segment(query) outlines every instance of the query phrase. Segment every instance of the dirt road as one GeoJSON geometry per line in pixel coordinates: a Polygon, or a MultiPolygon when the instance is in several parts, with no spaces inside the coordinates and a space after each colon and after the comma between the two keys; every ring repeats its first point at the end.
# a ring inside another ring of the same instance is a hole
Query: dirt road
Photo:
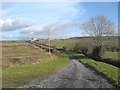
{"type": "Polygon", "coordinates": [[[87,68],[81,63],[77,60],[75,59],[71,59],[71,61],[70,65],[57,73],[49,76],[50,77],[47,77],[41,80],[35,80],[30,83],[30,84],[23,86],[26,88],[112,88],[114,87],[110,84],[108,82],[105,78],[100,75],[99,75],[95,72],[97,71],[91,70],[87,68]]]}

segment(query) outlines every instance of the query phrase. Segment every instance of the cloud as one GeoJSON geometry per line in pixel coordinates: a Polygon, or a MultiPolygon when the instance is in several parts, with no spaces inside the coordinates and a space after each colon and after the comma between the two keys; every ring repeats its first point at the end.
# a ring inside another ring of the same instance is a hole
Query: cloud
{"type": "Polygon", "coordinates": [[[54,23],[59,21],[60,22],[64,22],[72,20],[76,18],[76,16],[79,17],[84,14],[86,10],[79,4],[81,3],[75,2],[66,2],[60,3],[54,2],[50,3],[52,2],[46,2],[48,3],[44,2],[33,3],[27,2],[29,3],[4,3],[3,8],[3,9],[8,12],[3,16],[8,18],[9,17],[13,18],[20,17],[28,18],[28,17],[37,21],[38,22],[42,22],[42,24],[46,25],[54,23]],[[21,8],[22,6],[22,10],[21,8]]]}
{"type": "Polygon", "coordinates": [[[2,30],[3,20],[0,19],[0,30],[2,30]]]}
{"type": "Polygon", "coordinates": [[[42,31],[42,27],[39,25],[35,25],[33,26],[27,27],[22,29],[21,32],[22,34],[26,34],[30,35],[40,33],[42,31]]]}
{"type": "Polygon", "coordinates": [[[42,27],[41,27],[38,25],[36,25],[22,29],[21,32],[22,34],[30,37],[43,38],[48,38],[48,30],[50,30],[50,37],[53,38],[64,38],[69,36],[73,36],[74,34],[73,32],[72,35],[70,30],[68,30],[68,28],[75,27],[79,27],[80,23],[81,22],[69,22],[67,23],[60,23],[62,24],[58,23],[57,23],[50,25],[42,27]]]}
{"type": "MultiPolygon", "coordinates": [[[[47,38],[48,36],[48,29],[51,24],[58,22],[59,25],[55,25],[54,29],[51,30],[51,37],[61,37],[59,36],[65,37],[65,34],[72,33],[69,31],[65,29],[69,26],[71,25],[66,26],[59,23],[64,23],[70,22],[75,19],[79,17],[84,14],[86,10],[79,4],[81,3],[75,2],[60,2],[62,3],[52,2],[54,3],[49,2],[45,3],[46,2],[30,3],[31,2],[23,3],[12,3],[6,2],[8,3],[4,3],[3,8],[5,13],[4,14],[4,20],[0,20],[1,23],[2,21],[2,25],[0,26],[4,32],[9,32],[10,31],[14,32],[14,34],[16,34],[16,36],[12,37],[12,35],[9,37],[14,38],[18,38],[17,35],[19,35],[21,39],[24,38],[30,39],[32,37],[47,38]],[[32,21],[28,19],[31,19],[36,21],[37,25],[34,25],[29,22],[32,21]],[[19,18],[24,18],[22,19],[17,19],[19,18]],[[16,31],[19,31],[19,34],[18,32],[16,33],[16,31]],[[21,8],[22,6],[22,10],[21,8]]],[[[6,36],[7,36],[6,33],[3,34],[6,36]]]]}
{"type": "Polygon", "coordinates": [[[2,27],[2,31],[12,31],[20,29],[31,26],[33,23],[30,22],[25,20],[19,19],[11,19],[1,20],[0,18],[0,24],[1,22],[0,27],[1,29],[2,27]]]}

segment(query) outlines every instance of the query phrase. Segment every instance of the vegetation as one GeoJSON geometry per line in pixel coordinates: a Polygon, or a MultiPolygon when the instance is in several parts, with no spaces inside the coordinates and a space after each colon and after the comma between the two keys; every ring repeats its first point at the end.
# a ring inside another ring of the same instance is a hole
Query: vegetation
{"type": "Polygon", "coordinates": [[[120,52],[105,52],[105,53],[104,57],[113,58],[117,58],[115,59],[120,58],[119,56],[120,52]]]}
{"type": "Polygon", "coordinates": [[[38,62],[39,60],[44,58],[47,57],[47,52],[46,52],[43,50],[37,47],[35,47],[35,46],[28,43],[17,41],[18,42],[3,42],[2,45],[2,66],[4,67],[18,64],[33,63],[38,62]]]}
{"type": "MultiPolygon", "coordinates": [[[[80,45],[80,44],[79,42],[77,46],[77,43],[74,49],[75,52],[80,52],[87,56],[88,57],[89,57],[97,61],[100,61],[111,64],[115,66],[120,67],[120,59],[118,58],[110,57],[110,54],[109,57],[103,54],[105,54],[105,49],[104,48],[106,47],[98,48],[100,47],[91,46],[93,45],[87,46],[90,44],[84,45],[86,46],[82,45],[84,46],[80,45]]],[[[117,56],[118,51],[116,54],[117,56]]],[[[113,53],[112,57],[114,55],[113,53]]]]}
{"type": "MultiPolygon", "coordinates": [[[[102,16],[97,16],[90,18],[88,22],[82,24],[81,27],[81,28],[85,30],[85,32],[91,36],[93,36],[93,42],[91,43],[95,43],[97,47],[100,46],[104,45],[103,44],[103,38],[102,37],[104,36],[113,35],[115,30],[115,27],[113,23],[105,16],[101,15],[102,16]]],[[[106,37],[105,39],[107,39],[106,37]]]]}
{"type": "MultiPolygon", "coordinates": [[[[120,37],[110,36],[112,37],[107,37],[108,38],[110,39],[106,40],[105,39],[106,37],[101,37],[103,38],[103,43],[104,43],[103,47],[105,51],[111,51],[111,53],[113,48],[114,48],[114,52],[118,52],[117,49],[120,49],[118,43],[118,38],[120,38],[120,37]]],[[[93,42],[92,44],[93,40],[93,38],[91,37],[86,37],[82,38],[79,38],[77,42],[74,47],[74,49],[75,49],[79,51],[82,47],[84,47],[90,49],[96,46],[93,42]],[[76,48],[77,48],[78,49],[76,49],[76,48]]]]}
{"type": "MultiPolygon", "coordinates": [[[[119,58],[115,58],[105,57],[104,53],[105,55],[105,52],[111,51],[114,52],[119,52],[120,48],[118,46],[118,39],[119,37],[112,36],[108,38],[111,38],[107,41],[103,40],[105,41],[103,41],[105,45],[101,46],[97,46],[93,43],[92,42],[92,37],[89,38],[83,41],[81,40],[77,43],[75,44],[74,51],[76,52],[80,52],[89,57],[95,60],[100,61],[114,65],[118,67],[120,67],[120,59],[119,58]],[[111,45],[109,48],[109,43],[111,45]],[[113,49],[114,46],[114,51],[113,49]],[[114,45],[113,43],[114,41],[114,45]]],[[[102,37],[103,39],[105,38],[103,37],[102,37]]]]}
{"type": "MultiPolygon", "coordinates": [[[[80,52],[83,54],[75,54],[76,57],[80,57],[77,59],[83,63],[89,65],[107,77],[114,86],[120,87],[120,80],[118,80],[118,72],[120,68],[113,66],[114,65],[119,66],[120,62],[118,58],[118,53],[120,50],[118,46],[118,39],[119,37],[110,36],[108,35],[113,35],[114,31],[114,26],[113,24],[107,17],[103,16],[95,16],[97,17],[92,17],[89,21],[81,25],[80,28],[84,29],[85,32],[91,36],[86,38],[73,39],[75,38],[70,39],[66,39],[52,40],[50,42],[50,49],[49,49],[54,55],[49,56],[45,50],[48,51],[48,47],[49,47],[48,42],[47,40],[40,41],[38,40],[36,41],[42,43],[41,46],[43,43],[45,47],[44,47],[37,45],[40,47],[36,47],[34,42],[31,43],[33,44],[26,43],[25,41],[21,41],[3,42],[2,45],[2,54],[3,54],[2,58],[2,62],[3,62],[0,66],[6,67],[7,68],[3,68],[2,75],[3,73],[2,81],[3,87],[9,87],[7,88],[13,87],[17,87],[22,86],[30,82],[34,79],[40,78],[48,75],[55,72],[60,69],[67,65],[70,62],[68,58],[65,54],[60,54],[60,52],[58,52],[56,48],[62,49],[65,51],[69,50],[72,51],[76,52],[80,52]],[[87,57],[91,57],[93,59],[91,59],[87,57]],[[104,61],[102,62],[97,62],[99,61],[104,61]],[[106,63],[110,63],[111,64],[106,64],[106,63]],[[12,67],[7,67],[7,66],[11,66],[12,67]],[[114,59],[112,58],[116,58],[116,60],[114,59]]],[[[49,29],[53,27],[45,27],[49,29]]]]}
{"type": "MultiPolygon", "coordinates": [[[[31,80],[43,77],[55,72],[65,66],[68,65],[69,61],[69,60],[65,54],[55,54],[60,56],[54,56],[51,58],[49,58],[49,57],[45,51],[41,49],[34,46],[35,45],[28,44],[22,41],[23,42],[3,42],[2,48],[3,50],[3,64],[7,64],[5,63],[11,64],[7,61],[11,61],[11,60],[11,56],[13,61],[16,61],[16,59],[18,63],[15,62],[15,65],[16,66],[11,67],[3,68],[3,73],[2,71],[3,76],[2,81],[3,79],[3,87],[18,87],[26,84],[30,82],[31,82],[31,80]],[[29,60],[27,61],[31,60],[33,62],[31,63],[26,62],[26,64],[16,65],[16,64],[20,63],[18,61],[22,61],[22,60],[24,61],[29,60]],[[26,56],[31,57],[26,59],[26,56]],[[30,72],[33,71],[35,72],[30,72]]],[[[85,37],[83,38],[81,37],[76,39],[76,38],[61,40],[51,40],[51,46],[55,46],[55,48],[60,48],[73,51],[78,52],[86,51],[89,56],[90,53],[91,55],[93,51],[92,51],[95,45],[92,43],[91,43],[93,39],[91,38],[93,37],[85,37]]],[[[112,65],[101,62],[95,61],[89,58],[88,58],[82,54],[74,54],[78,56],[79,56],[79,60],[85,64],[87,64],[91,66],[109,78],[112,83],[116,86],[120,86],[118,79],[118,70],[120,69],[112,65]]],[[[110,37],[111,39],[107,41],[105,41],[103,42],[107,44],[105,46],[104,44],[105,55],[102,56],[105,57],[110,57],[117,58],[117,48],[118,44],[117,37],[110,37]],[[108,52],[113,50],[110,48],[115,46],[113,45],[115,45],[116,49],[115,48],[113,52],[108,52]],[[110,43],[115,43],[113,44],[110,43]],[[108,49],[106,48],[109,47],[108,49]],[[109,46],[110,45],[112,46],[109,46]]],[[[41,42],[47,44],[47,41],[43,41],[41,42]]],[[[56,53],[56,49],[52,52],[56,53]]],[[[38,42],[40,42],[39,40],[38,42]]]]}
{"type": "MultiPolygon", "coordinates": [[[[60,39],[58,40],[51,40],[50,44],[52,45],[50,46],[56,46],[56,48],[63,48],[63,46],[66,46],[68,48],[73,48],[75,43],[79,40],[77,39],[60,39]]],[[[42,41],[43,43],[48,44],[48,41],[42,41]]]]}
{"type": "Polygon", "coordinates": [[[39,78],[43,78],[43,77],[51,74],[54,73],[64,67],[70,63],[68,62],[70,62],[68,58],[65,54],[61,54],[55,58],[45,60],[37,64],[31,64],[33,65],[29,64],[16,66],[12,67],[4,68],[2,72],[3,77],[2,78],[3,88],[17,87],[22,86],[30,82],[35,79],[39,78]]]}
{"type": "MultiPolygon", "coordinates": [[[[91,39],[92,39],[90,43],[92,44],[87,43],[89,42],[85,43],[89,46],[85,47],[86,46],[79,47],[77,44],[76,47],[74,50],[79,50],[84,54],[87,56],[88,56],[96,60],[101,60],[103,55],[104,55],[104,53],[105,49],[109,50],[109,48],[108,46],[107,48],[107,44],[109,44],[104,42],[109,39],[109,36],[113,35],[115,31],[115,27],[113,23],[108,19],[108,17],[101,15],[103,16],[96,16],[89,19],[89,21],[86,21],[88,22],[82,24],[80,27],[80,28],[84,29],[85,33],[86,33],[92,37],[91,39]]],[[[115,46],[111,46],[113,47],[110,47],[112,49],[112,53],[113,52],[115,48],[117,52],[118,50],[119,52],[119,48],[117,48],[117,50],[115,46]]],[[[112,60],[109,60],[110,64],[112,60]]]]}
{"type": "Polygon", "coordinates": [[[82,54],[74,53],[75,56],[79,58],[78,59],[79,61],[92,67],[96,70],[101,73],[106,77],[107,77],[112,84],[117,87],[120,87],[120,83],[119,74],[118,72],[120,71],[120,68],[116,67],[112,65],[97,61],[91,59],[87,57],[82,54]]]}

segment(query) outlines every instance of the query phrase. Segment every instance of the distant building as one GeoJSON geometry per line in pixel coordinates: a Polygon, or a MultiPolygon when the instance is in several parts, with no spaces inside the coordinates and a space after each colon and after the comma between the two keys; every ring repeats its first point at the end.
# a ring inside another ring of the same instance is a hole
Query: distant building
{"type": "Polygon", "coordinates": [[[36,38],[32,38],[31,41],[36,41],[38,39],[36,38]]]}

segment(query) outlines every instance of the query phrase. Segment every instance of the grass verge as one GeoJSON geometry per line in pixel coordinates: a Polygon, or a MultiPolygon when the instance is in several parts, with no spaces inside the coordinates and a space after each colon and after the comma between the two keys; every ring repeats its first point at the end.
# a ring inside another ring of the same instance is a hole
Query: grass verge
{"type": "Polygon", "coordinates": [[[65,54],[61,54],[63,55],[57,56],[58,57],[51,60],[46,60],[37,64],[31,64],[18,66],[5,68],[2,71],[2,84],[3,86],[1,87],[5,88],[16,87],[22,86],[30,82],[35,79],[40,78],[41,78],[50,74],[54,73],[64,67],[69,64],[70,61],[65,54]]]}
{"type": "Polygon", "coordinates": [[[106,78],[110,81],[108,82],[111,82],[112,85],[117,87],[118,88],[119,87],[120,89],[120,81],[119,76],[120,68],[114,66],[109,64],[103,63],[105,62],[100,62],[93,60],[89,58],[88,58],[82,54],[80,54],[74,53],[75,56],[79,58],[77,59],[81,62],[90,66],[96,70],[101,73],[106,77],[108,77],[106,78]]]}

